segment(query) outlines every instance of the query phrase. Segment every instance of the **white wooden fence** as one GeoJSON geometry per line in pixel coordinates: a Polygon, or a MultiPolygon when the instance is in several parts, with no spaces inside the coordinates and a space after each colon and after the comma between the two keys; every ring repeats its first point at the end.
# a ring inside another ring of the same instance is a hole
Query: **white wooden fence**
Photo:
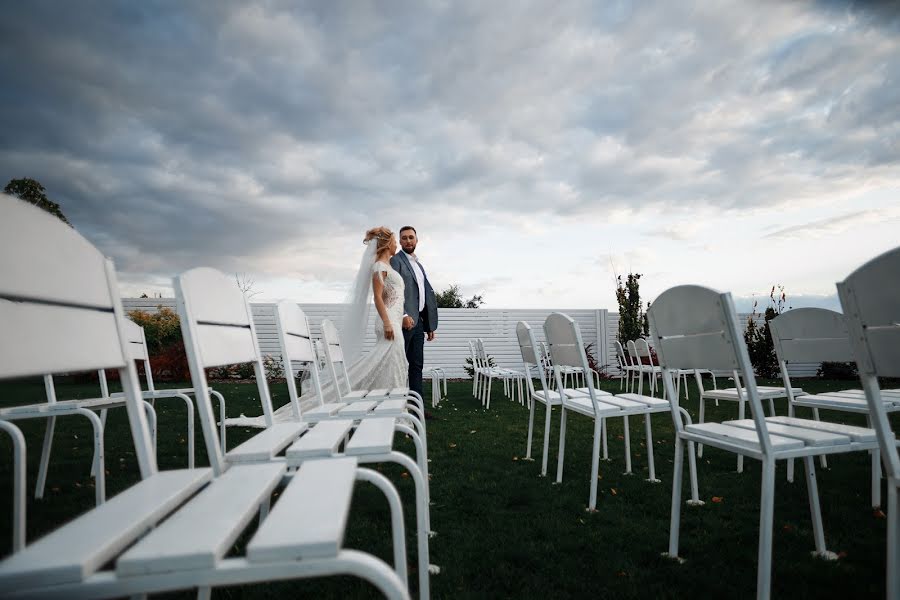
{"type": "MultiPolygon", "coordinates": [[[[579,324],[584,342],[591,347],[591,351],[600,365],[607,365],[611,371],[615,371],[615,343],[618,326],[618,314],[602,309],[593,310],[587,309],[439,309],[439,326],[436,339],[425,346],[425,368],[442,367],[449,377],[458,378],[465,377],[465,360],[470,356],[468,341],[477,337],[483,339],[487,351],[500,367],[521,369],[521,359],[515,335],[516,323],[526,321],[531,325],[539,342],[544,339],[542,324],[550,312],[565,312],[579,324]]],[[[274,303],[251,303],[261,351],[265,354],[280,357],[280,351],[274,330],[274,303]]],[[[329,318],[339,324],[341,304],[299,304],[309,319],[313,335],[319,337],[321,320],[329,318]]],[[[140,310],[154,313],[160,305],[175,310],[175,299],[131,299],[122,299],[125,311],[140,310]]],[[[791,375],[797,377],[814,376],[819,364],[799,364],[791,366],[791,375]]],[[[370,327],[363,350],[374,344],[374,334],[370,327]]],[[[374,322],[374,308],[370,316],[370,325],[374,322]]],[[[738,315],[743,324],[748,315],[738,315]]]]}

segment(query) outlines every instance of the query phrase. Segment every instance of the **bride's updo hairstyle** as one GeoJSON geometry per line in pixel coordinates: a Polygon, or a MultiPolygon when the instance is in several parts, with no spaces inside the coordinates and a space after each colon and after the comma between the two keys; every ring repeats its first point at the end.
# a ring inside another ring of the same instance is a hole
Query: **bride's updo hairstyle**
{"type": "Polygon", "coordinates": [[[384,250],[387,249],[393,236],[393,232],[385,226],[379,226],[371,229],[367,231],[364,239],[364,243],[367,244],[372,240],[376,240],[376,254],[380,253],[384,250]]]}

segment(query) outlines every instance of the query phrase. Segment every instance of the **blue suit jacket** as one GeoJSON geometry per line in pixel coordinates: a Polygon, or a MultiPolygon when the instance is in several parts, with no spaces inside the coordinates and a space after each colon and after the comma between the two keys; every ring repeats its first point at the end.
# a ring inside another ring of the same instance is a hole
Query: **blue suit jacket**
{"type": "MultiPolygon", "coordinates": [[[[419,290],[415,273],[405,252],[401,250],[394,255],[390,261],[392,267],[402,276],[405,285],[404,302],[404,313],[413,318],[413,327],[417,324],[420,317],[419,307],[419,290]]],[[[438,324],[438,313],[435,295],[423,267],[422,270],[425,275],[424,285],[425,293],[425,303],[423,328],[425,332],[436,331],[438,324]]]]}

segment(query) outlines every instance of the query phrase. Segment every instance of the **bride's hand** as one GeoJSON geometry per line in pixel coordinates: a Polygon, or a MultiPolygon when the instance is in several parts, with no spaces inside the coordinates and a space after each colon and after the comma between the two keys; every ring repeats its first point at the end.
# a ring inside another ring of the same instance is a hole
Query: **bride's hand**
{"type": "Polygon", "coordinates": [[[390,325],[386,324],[385,326],[384,324],[384,336],[386,340],[393,340],[394,338],[394,334],[393,327],[390,325]]]}

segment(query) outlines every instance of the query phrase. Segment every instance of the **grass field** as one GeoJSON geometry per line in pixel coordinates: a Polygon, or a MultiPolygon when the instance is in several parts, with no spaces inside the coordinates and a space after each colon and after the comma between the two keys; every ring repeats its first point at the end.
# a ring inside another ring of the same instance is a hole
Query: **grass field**
{"type": "MultiPolygon", "coordinates": [[[[643,425],[637,418],[630,421],[635,475],[625,476],[622,420],[610,422],[610,462],[601,462],[598,513],[586,514],[589,486],[591,422],[570,414],[564,480],[559,486],[540,476],[540,435],[534,444],[537,461],[524,461],[527,409],[504,398],[496,386],[490,412],[471,397],[471,383],[456,382],[428,422],[432,501],[432,527],[440,534],[431,541],[431,562],[440,566],[442,573],[431,578],[433,598],[458,598],[751,598],[755,593],[760,481],[759,462],[748,460],[743,474],[735,473],[735,455],[708,449],[699,463],[700,495],[707,505],[682,509],[681,553],[687,562],[680,565],[659,556],[667,548],[673,452],[673,425],[667,413],[652,417],[658,484],[648,484],[643,425]]],[[[832,563],[810,557],[813,543],[803,471],[799,463],[795,483],[786,482],[784,463],[779,464],[776,486],[773,595],[782,598],[883,598],[884,592],[885,518],[870,508],[868,456],[858,454],[834,457],[818,474],[827,545],[841,557],[832,563]]],[[[91,430],[83,418],[69,417],[58,420],[45,499],[34,501],[33,492],[45,422],[19,422],[28,442],[28,540],[33,540],[93,506],[94,490],[89,474],[92,453],[91,430]]],[[[216,589],[215,598],[377,598],[374,589],[349,577],[216,589]]],[[[371,487],[360,485],[355,495],[345,545],[373,553],[390,562],[389,525],[384,498],[371,487]]],[[[106,434],[107,491],[110,497],[137,480],[137,467],[123,409],[111,412],[106,434]]],[[[187,466],[184,405],[176,401],[158,401],[160,468],[169,469],[187,466]]],[[[6,436],[0,438],[0,555],[10,552],[11,446],[6,436]]],[[[397,467],[382,467],[404,497],[412,586],[416,580],[412,481],[397,467]]],[[[255,385],[221,384],[215,386],[227,399],[229,416],[260,413],[255,385]]],[[[43,401],[43,387],[38,379],[0,384],[0,406],[43,401]]],[[[59,399],[95,396],[96,385],[58,382],[59,399]]],[[[853,382],[810,380],[800,383],[804,389],[815,392],[856,386],[853,382]]],[[[724,403],[719,407],[707,406],[707,419],[736,418],[736,405],[724,403]]],[[[556,473],[558,416],[555,412],[551,436],[550,471],[556,473]]],[[[253,429],[229,429],[229,448],[252,434],[253,429]]],[[[198,467],[207,463],[198,421],[196,451],[198,467]]],[[[841,413],[822,413],[825,419],[862,425],[861,421],[841,413]]],[[[285,385],[272,385],[276,404],[287,401],[285,385]]],[[[696,393],[682,404],[696,417],[696,393]]],[[[535,429],[543,426],[543,406],[539,406],[535,429]]],[[[160,597],[194,597],[187,592],[160,597]]],[[[401,449],[412,447],[408,440],[400,440],[401,449]]],[[[783,400],[777,407],[780,414],[787,412],[783,400]]]]}

